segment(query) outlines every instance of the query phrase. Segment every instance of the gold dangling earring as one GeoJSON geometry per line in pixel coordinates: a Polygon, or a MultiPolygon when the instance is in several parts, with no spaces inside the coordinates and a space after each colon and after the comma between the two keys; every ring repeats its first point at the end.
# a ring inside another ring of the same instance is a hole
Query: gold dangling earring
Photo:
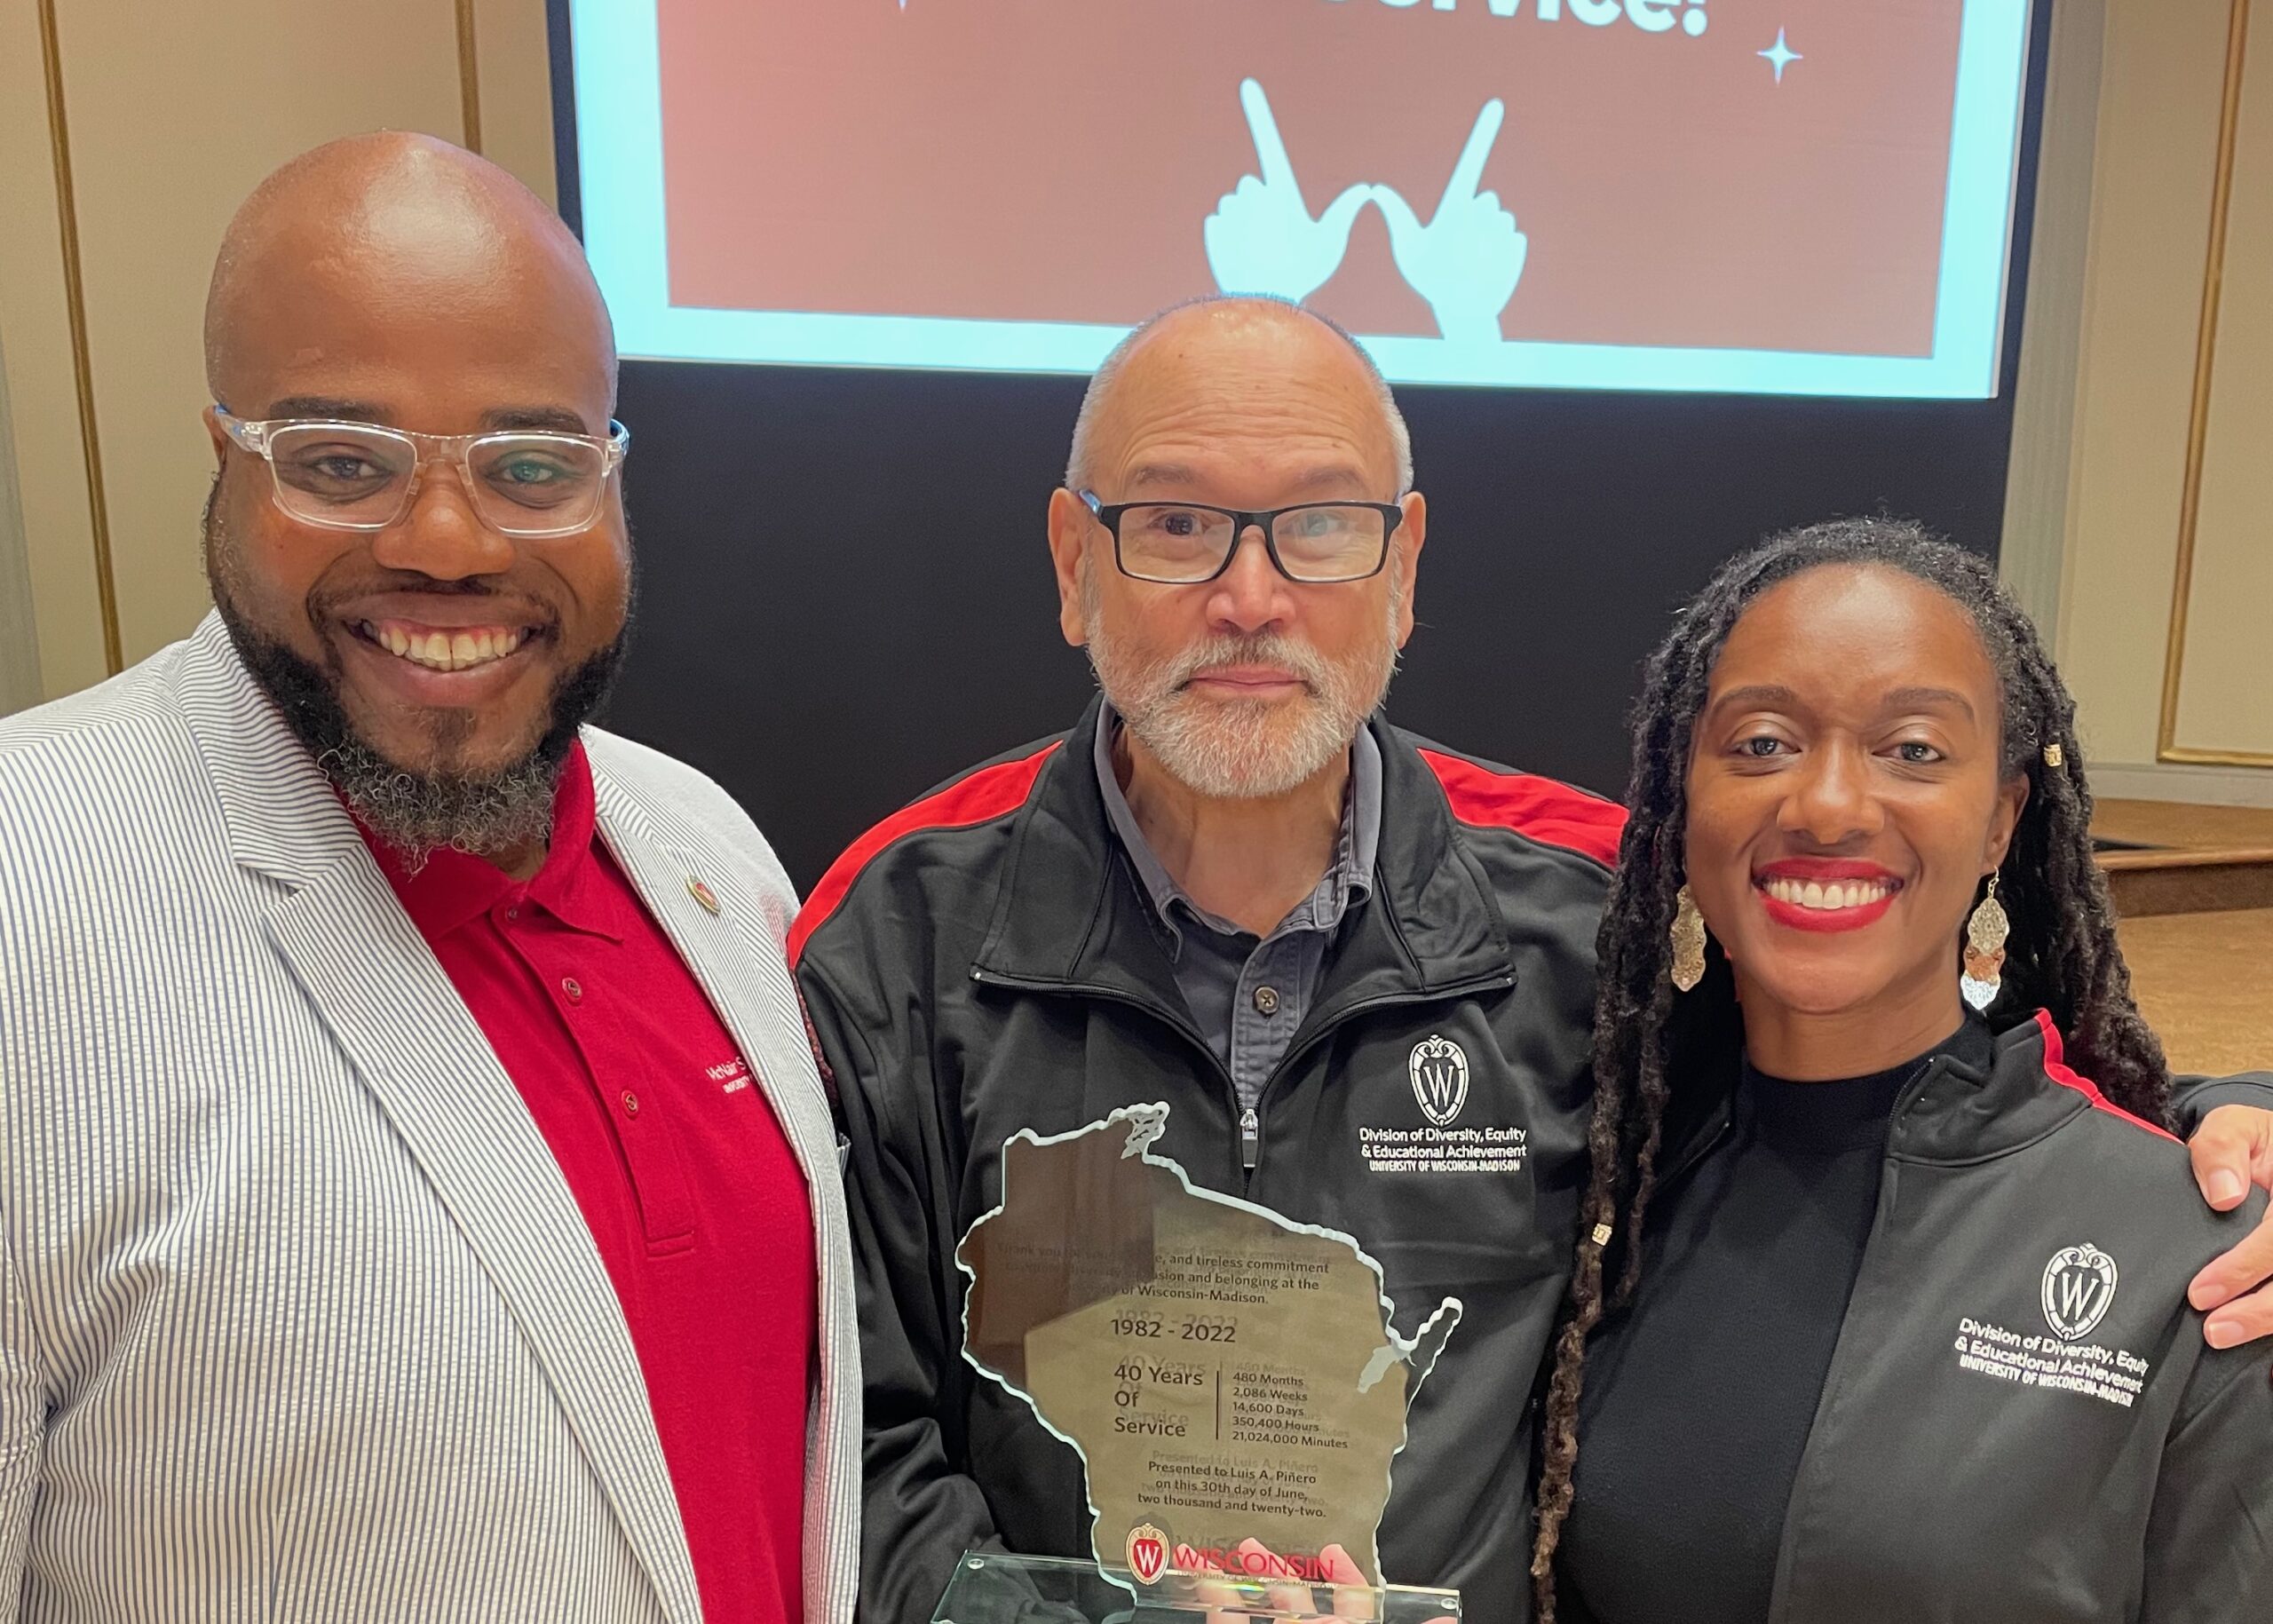
{"type": "Polygon", "coordinates": [[[1669,936],[1675,951],[1669,975],[1675,987],[1684,993],[1693,990],[1705,976],[1706,925],[1685,882],[1677,894],[1676,911],[1669,936]]]}
{"type": "Polygon", "coordinates": [[[1970,916],[1967,928],[1960,988],[1963,998],[1975,1010],[1985,1010],[2000,993],[2001,970],[2006,957],[2004,947],[2011,929],[2009,917],[1997,898],[1999,876],[1992,874],[1984,897],[1970,916]]]}

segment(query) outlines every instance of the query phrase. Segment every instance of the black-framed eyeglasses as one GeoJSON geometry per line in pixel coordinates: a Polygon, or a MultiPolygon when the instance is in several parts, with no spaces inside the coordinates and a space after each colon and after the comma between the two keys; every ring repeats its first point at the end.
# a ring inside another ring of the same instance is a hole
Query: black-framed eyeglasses
{"type": "Polygon", "coordinates": [[[1229,567],[1240,538],[1250,527],[1260,529],[1272,565],[1288,580],[1303,584],[1342,583],[1365,579],[1379,573],[1386,562],[1389,543],[1402,519],[1402,508],[1393,503],[1316,502],[1263,511],[1235,510],[1197,503],[1147,502],[1106,504],[1087,489],[1076,493],[1113,537],[1117,567],[1131,578],[1163,584],[1190,584],[1213,581],[1229,567]]]}

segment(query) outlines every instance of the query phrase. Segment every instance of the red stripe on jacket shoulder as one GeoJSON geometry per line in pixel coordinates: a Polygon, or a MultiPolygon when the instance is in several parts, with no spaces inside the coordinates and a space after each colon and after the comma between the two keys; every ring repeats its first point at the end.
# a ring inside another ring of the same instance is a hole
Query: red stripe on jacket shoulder
{"type": "Polygon", "coordinates": [[[2178,1136],[2120,1107],[2106,1098],[2095,1083],[2076,1073],[2065,1064],[2063,1042],[2047,1010],[2039,1010],[2034,1018],[2043,1039],[2045,1072],[2055,1082],[2084,1094],[2094,1108],[2112,1114],[2145,1130],[2179,1144],[2178,1136]]]}
{"type": "Polygon", "coordinates": [[[807,899],[793,924],[787,940],[788,961],[794,969],[811,934],[836,910],[866,866],[888,846],[907,835],[928,830],[976,826],[1009,813],[1025,803],[1043,765],[1063,741],[1055,741],[1032,756],[980,769],[884,820],[859,838],[829,868],[807,899]]]}
{"type": "Polygon", "coordinates": [[[1466,759],[1424,748],[1418,753],[1437,775],[1456,819],[1469,825],[1508,828],[1535,840],[1580,853],[1613,867],[1628,813],[1621,805],[1549,779],[1519,772],[1494,772],[1466,759]]]}

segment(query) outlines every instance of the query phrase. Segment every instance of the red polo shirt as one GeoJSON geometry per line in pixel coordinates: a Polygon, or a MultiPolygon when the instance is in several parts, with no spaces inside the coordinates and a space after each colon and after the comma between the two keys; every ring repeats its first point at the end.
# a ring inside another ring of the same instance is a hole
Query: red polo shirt
{"type": "Polygon", "coordinates": [[[365,832],[383,870],[495,1050],[555,1157],[591,1232],[625,1314],[676,1492],[708,1624],[792,1624],[801,1617],[803,1491],[816,1316],[813,1250],[805,1182],[760,1085],[698,983],[597,834],[590,770],[580,745],[563,765],[549,856],[538,875],[520,884],[485,860],[440,850],[413,875],[392,849],[365,832]]]}

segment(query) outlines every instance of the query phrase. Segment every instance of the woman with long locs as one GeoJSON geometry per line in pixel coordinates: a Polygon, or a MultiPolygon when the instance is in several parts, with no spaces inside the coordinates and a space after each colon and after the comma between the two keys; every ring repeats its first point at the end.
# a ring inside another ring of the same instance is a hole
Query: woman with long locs
{"type": "Polygon", "coordinates": [[[1599,941],[1596,1111],[1573,1280],[1546,1401],[1533,1580],[1544,1624],[1889,1624],[2273,1620],[2273,1386],[2262,1347],[2211,1350],[2186,1293],[2196,1272],[2256,1219],[2260,1200],[2222,1216],[2200,1202],[2170,1126],[2214,1101],[2199,1088],[2177,1105],[2162,1048],[2135,1008],[2089,834],[2091,805],[2069,696],[2031,626],[1981,560],[1903,521],[1841,521],[1787,534],[1722,569],[1654,654],[1637,707],[1630,820],[1599,941]]]}

